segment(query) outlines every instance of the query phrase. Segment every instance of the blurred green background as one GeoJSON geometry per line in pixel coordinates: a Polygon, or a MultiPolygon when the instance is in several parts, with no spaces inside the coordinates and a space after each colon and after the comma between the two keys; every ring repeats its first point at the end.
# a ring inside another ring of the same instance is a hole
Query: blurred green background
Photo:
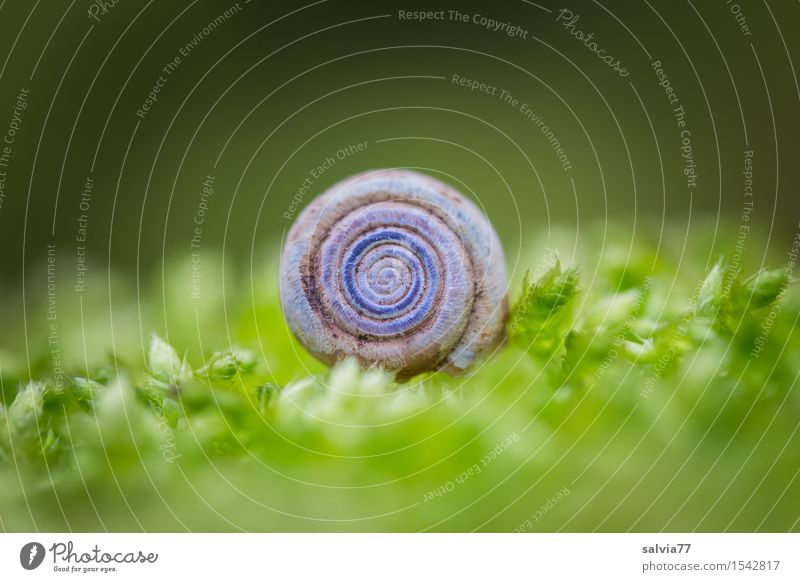
{"type": "MultiPolygon", "coordinates": [[[[639,275],[656,272],[679,305],[722,254],[748,272],[785,265],[800,219],[797,169],[800,92],[797,80],[799,5],[785,2],[507,2],[481,3],[186,1],[50,2],[9,0],[0,5],[0,134],[15,124],[0,209],[0,376],[7,405],[30,377],[53,376],[49,308],[54,305],[61,362],[69,375],[108,364],[111,352],[127,367],[143,366],[153,330],[200,366],[205,355],[234,343],[262,348],[260,380],[283,384],[326,371],[291,345],[277,306],[277,260],[280,242],[300,208],[337,180],[372,167],[412,167],[448,181],[481,205],[501,236],[515,293],[526,269],[535,269],[546,248],[556,249],[564,262],[581,266],[586,298],[616,292],[628,262],[639,275]],[[628,76],[617,74],[572,33],[581,31],[626,67],[628,76]],[[400,12],[443,11],[441,20],[414,21],[400,12]],[[482,24],[482,16],[520,29],[515,37],[482,24]],[[679,102],[671,104],[654,64],[659,61],[679,102]],[[752,152],[752,196],[746,195],[746,167],[745,152],[752,152]],[[686,180],[686,129],[696,184],[686,180]],[[454,75],[487,86],[477,91],[454,82],[454,75]],[[53,293],[48,295],[48,244],[52,250],[53,293]],[[683,106],[686,127],[678,127],[674,107],[683,106]],[[526,106],[553,134],[525,116],[526,106]],[[155,85],[158,99],[142,110],[155,85]],[[27,90],[24,110],[17,96],[27,90]],[[465,23],[448,11],[468,15],[465,23]]],[[[98,511],[98,522],[5,516],[6,527],[169,529],[349,528],[347,517],[357,505],[292,490],[239,466],[238,484],[261,491],[270,483],[292,512],[258,521],[239,506],[201,512],[196,521],[145,519],[143,523],[98,511]],[[343,510],[331,524],[320,517],[339,502],[343,510]],[[311,521],[289,519],[299,507],[307,507],[311,521]]],[[[455,497],[436,519],[424,516],[357,522],[358,528],[420,529],[464,509],[443,527],[512,529],[567,483],[560,473],[546,481],[522,510],[493,524],[485,520],[533,481],[526,472],[481,517],[469,507],[474,496],[455,497]]],[[[595,505],[565,529],[754,528],[769,508],[758,504],[749,519],[737,523],[729,513],[698,525],[693,504],[672,523],[676,505],[667,505],[641,523],[634,516],[650,502],[642,495],[615,520],[601,522],[607,510],[595,505]]],[[[770,493],[796,492],[797,437],[788,418],[778,433],[753,432],[785,454],[770,493]]],[[[414,485],[413,499],[462,471],[466,459],[414,485]]],[[[425,454],[447,454],[492,415],[484,410],[477,422],[425,454]]],[[[606,483],[635,440],[624,441],[594,483],[606,483]]],[[[406,493],[376,491],[366,514],[376,514],[406,493]]],[[[602,418],[599,438],[607,438],[632,402],[602,418]]],[[[796,503],[770,523],[772,529],[796,529],[796,503]]],[[[360,466],[344,480],[348,487],[372,479],[380,468],[360,466]]],[[[762,468],[752,468],[735,499],[747,501],[762,468]]],[[[791,365],[784,377],[758,376],[789,392],[796,382],[791,365]]],[[[720,447],[699,448],[703,467],[729,450],[720,447]]],[[[735,467],[752,449],[748,447],[715,477],[735,479],[735,467]]],[[[665,435],[681,423],[655,411],[665,435]]],[[[622,482],[640,487],[635,458],[622,482]]],[[[219,486],[207,473],[199,470],[189,483],[219,486]]],[[[285,450],[268,460],[291,468],[293,455],[285,450]]],[[[310,461],[301,469],[316,477],[331,469],[310,461]]],[[[791,319],[776,337],[796,343],[791,319]]],[[[716,419],[710,411],[684,449],[716,419]]],[[[485,436],[489,448],[516,428],[485,436]]],[[[697,506],[720,491],[694,492],[697,506]]],[[[590,485],[578,505],[561,507],[571,513],[592,497],[590,485]]],[[[518,396],[512,381],[501,410],[518,396]]],[[[522,460],[504,456],[507,474],[522,460]]],[[[557,530],[567,519],[567,513],[546,526],[557,530]]],[[[676,465],[668,465],[652,482],[669,476],[676,465]]],[[[188,499],[180,489],[167,507],[188,499]]],[[[537,373],[523,366],[516,382],[537,373]]],[[[599,397],[587,418],[605,409],[599,397]]],[[[665,442],[655,441],[651,451],[665,451],[665,442]]]]}
{"type": "Polygon", "coordinates": [[[516,257],[523,238],[554,223],[570,227],[614,218],[631,241],[645,228],[638,215],[670,220],[689,230],[691,213],[723,214],[738,220],[743,201],[744,150],[754,150],[755,219],[783,236],[796,228],[798,178],[791,162],[797,157],[798,85],[791,65],[797,40],[779,32],[775,22],[789,28],[798,21],[798,7],[784,3],[743,5],[752,36],[744,36],[726,3],[575,3],[568,6],[580,19],[574,24],[631,71],[625,79],[613,72],[557,21],[559,5],[544,9],[523,1],[492,4],[374,3],[368,6],[332,1],[309,4],[249,2],[201,39],[170,76],[144,120],[136,115],[166,65],[232,2],[119,2],[96,22],[87,16],[89,2],[43,6],[13,1],[4,3],[0,55],[4,55],[0,120],[10,119],[18,89],[30,89],[29,104],[13,152],[1,214],[2,271],[7,285],[19,280],[23,256],[31,269],[40,264],[46,243],[55,242],[64,272],[73,265],[80,198],[87,175],[96,182],[89,215],[88,260],[150,274],[166,256],[187,254],[204,179],[215,175],[215,195],[204,224],[202,244],[224,249],[246,266],[252,254],[278,241],[290,222],[283,215],[309,173],[346,145],[367,141],[366,151],[337,162],[314,181],[304,201],[341,178],[367,168],[406,166],[424,168],[455,184],[479,201],[501,233],[510,258],[516,257]],[[685,111],[698,175],[697,187],[690,196],[682,170],[681,138],[664,91],[650,64],[659,60],[685,111]],[[479,14],[524,28],[527,40],[470,22],[400,20],[397,12],[423,9],[479,14]],[[524,103],[541,116],[563,147],[573,169],[565,172],[546,137],[518,109],[524,103]],[[454,74],[499,88],[495,97],[451,83],[454,74]],[[499,99],[503,89],[521,102],[517,108],[499,99]]]}

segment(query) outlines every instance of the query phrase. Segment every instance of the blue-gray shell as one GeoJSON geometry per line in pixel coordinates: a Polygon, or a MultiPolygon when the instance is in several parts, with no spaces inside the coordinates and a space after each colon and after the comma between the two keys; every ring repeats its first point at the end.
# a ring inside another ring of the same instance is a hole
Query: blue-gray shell
{"type": "Polygon", "coordinates": [[[318,358],[329,364],[351,355],[364,365],[376,365],[407,377],[427,370],[442,369],[454,373],[463,371],[503,340],[508,310],[505,259],[497,234],[481,211],[452,187],[427,175],[405,170],[374,170],[356,175],[336,184],[315,199],[298,217],[286,238],[281,261],[281,300],[287,323],[298,339],[318,358]]]}

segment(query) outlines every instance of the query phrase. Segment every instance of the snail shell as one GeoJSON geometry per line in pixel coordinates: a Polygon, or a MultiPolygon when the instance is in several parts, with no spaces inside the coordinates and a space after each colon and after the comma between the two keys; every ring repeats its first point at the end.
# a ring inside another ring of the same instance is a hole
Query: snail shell
{"type": "Polygon", "coordinates": [[[478,208],[449,185],[417,172],[398,170],[378,170],[358,174],[336,184],[314,200],[299,216],[288,233],[281,260],[281,300],[287,323],[299,340],[319,359],[329,364],[351,355],[363,365],[377,365],[406,377],[428,370],[443,369],[451,373],[461,372],[503,339],[508,310],[505,258],[497,234],[478,208]]]}

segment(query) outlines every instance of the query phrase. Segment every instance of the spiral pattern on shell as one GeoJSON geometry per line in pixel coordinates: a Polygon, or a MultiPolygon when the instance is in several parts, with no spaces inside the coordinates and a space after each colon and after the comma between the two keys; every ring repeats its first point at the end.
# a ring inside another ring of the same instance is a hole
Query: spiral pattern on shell
{"type": "Polygon", "coordinates": [[[300,341],[321,360],[329,364],[350,355],[365,365],[378,365],[404,376],[439,368],[455,373],[466,370],[479,356],[502,341],[507,312],[507,282],[503,251],[496,233],[479,209],[450,186],[428,176],[413,171],[381,170],[358,174],[335,185],[314,200],[299,216],[287,236],[281,262],[281,299],[287,323],[300,341]]]}

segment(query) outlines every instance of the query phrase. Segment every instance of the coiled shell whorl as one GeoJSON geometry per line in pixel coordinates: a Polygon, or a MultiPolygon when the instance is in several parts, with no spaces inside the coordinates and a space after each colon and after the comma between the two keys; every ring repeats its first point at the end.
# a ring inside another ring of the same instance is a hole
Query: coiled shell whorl
{"type": "Polygon", "coordinates": [[[374,365],[397,372],[400,377],[440,368],[455,374],[468,368],[477,358],[502,341],[508,311],[505,257],[497,235],[482,212],[453,188],[424,174],[402,170],[380,170],[361,173],[338,183],[317,198],[298,216],[288,235],[281,258],[281,300],[287,323],[299,340],[319,359],[329,364],[351,355],[365,366],[374,365]]]}

